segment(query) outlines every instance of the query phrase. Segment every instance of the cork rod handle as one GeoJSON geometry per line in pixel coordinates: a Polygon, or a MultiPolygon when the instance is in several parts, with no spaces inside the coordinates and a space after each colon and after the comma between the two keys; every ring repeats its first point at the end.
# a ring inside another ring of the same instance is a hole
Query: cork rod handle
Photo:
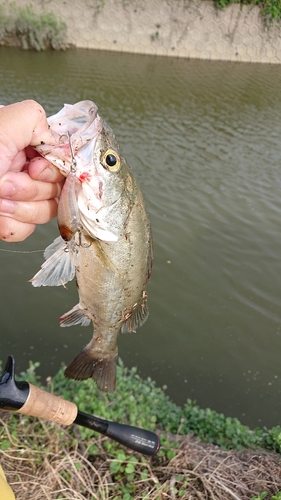
{"type": "Polygon", "coordinates": [[[73,403],[65,400],[59,397],[42,390],[31,384],[29,384],[29,394],[27,399],[23,406],[16,412],[18,413],[38,417],[67,426],[72,424],[77,416],[78,410],[77,406],[73,403]]]}

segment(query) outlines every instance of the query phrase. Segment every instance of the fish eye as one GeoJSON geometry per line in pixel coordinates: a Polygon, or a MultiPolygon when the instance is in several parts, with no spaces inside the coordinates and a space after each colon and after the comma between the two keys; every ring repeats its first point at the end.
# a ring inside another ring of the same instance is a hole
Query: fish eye
{"type": "Polygon", "coordinates": [[[108,170],[112,172],[116,172],[119,170],[120,166],[120,159],[117,153],[113,150],[109,149],[103,155],[101,161],[102,165],[108,170]]]}
{"type": "Polygon", "coordinates": [[[117,162],[117,160],[116,156],[112,154],[108,154],[105,159],[108,166],[111,167],[115,166],[117,162]]]}

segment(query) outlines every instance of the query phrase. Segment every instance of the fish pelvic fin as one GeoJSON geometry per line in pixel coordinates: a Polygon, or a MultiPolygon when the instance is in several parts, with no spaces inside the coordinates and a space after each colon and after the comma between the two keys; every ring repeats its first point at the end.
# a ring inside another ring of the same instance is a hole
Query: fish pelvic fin
{"type": "Polygon", "coordinates": [[[65,370],[64,373],[67,378],[78,380],[85,380],[92,377],[96,382],[99,389],[108,392],[114,392],[116,387],[116,377],[117,353],[110,356],[105,356],[103,357],[101,353],[94,354],[90,343],[84,348],[65,370]]]}
{"type": "Polygon", "coordinates": [[[137,303],[129,310],[123,312],[123,316],[121,320],[123,323],[121,329],[121,333],[128,333],[135,332],[137,328],[141,327],[146,321],[149,315],[149,311],[147,301],[147,292],[143,290],[141,300],[137,303]]]}
{"type": "Polygon", "coordinates": [[[85,315],[83,310],[81,309],[80,304],[78,304],[75,306],[69,311],[60,317],[60,326],[63,327],[73,326],[76,325],[81,324],[81,326],[87,326],[90,324],[91,320],[85,315]]]}

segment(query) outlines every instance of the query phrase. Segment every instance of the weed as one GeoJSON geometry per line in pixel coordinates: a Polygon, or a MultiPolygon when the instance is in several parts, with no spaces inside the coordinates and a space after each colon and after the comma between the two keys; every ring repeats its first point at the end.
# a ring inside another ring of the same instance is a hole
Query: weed
{"type": "MultiPolygon", "coordinates": [[[[136,368],[127,369],[120,359],[117,369],[117,380],[118,390],[114,393],[101,393],[91,379],[83,381],[76,381],[65,378],[63,366],[53,378],[48,377],[47,390],[75,403],[81,411],[92,414],[99,415],[108,420],[118,421],[154,431],[158,430],[177,435],[193,434],[203,442],[209,442],[226,449],[261,448],[281,453],[281,426],[276,426],[271,429],[266,427],[251,429],[247,426],[242,424],[237,418],[229,417],[208,408],[204,409],[200,408],[195,401],[188,399],[186,403],[182,408],[172,402],[165,392],[165,387],[160,388],[149,378],[143,381],[138,374],[136,368]]],[[[38,386],[40,377],[35,373],[40,364],[30,362],[29,368],[20,374],[20,378],[38,386]]],[[[82,440],[88,440],[92,434],[91,429],[81,428],[80,432],[82,440]]],[[[171,459],[173,454],[173,446],[168,441],[165,453],[166,458],[171,459]]],[[[113,446],[113,453],[115,444],[109,442],[108,447],[113,446]]],[[[90,453],[95,454],[94,447],[90,453]]]]}
{"type": "MultiPolygon", "coordinates": [[[[118,391],[113,394],[101,394],[92,380],[76,382],[65,378],[62,367],[52,379],[48,378],[47,389],[67,399],[75,401],[79,409],[113,420],[155,430],[160,434],[161,447],[155,458],[147,458],[134,453],[115,442],[92,431],[75,425],[67,428],[35,418],[8,412],[1,412],[0,439],[0,457],[10,482],[15,478],[13,463],[17,465],[17,477],[28,478],[28,487],[32,489],[30,496],[35,500],[42,500],[40,485],[57,495],[53,498],[66,498],[65,491],[69,500],[80,499],[98,500],[99,498],[121,500],[132,500],[136,498],[155,500],[162,498],[199,499],[202,491],[210,491],[225,479],[225,484],[234,486],[238,496],[247,490],[249,494],[242,497],[254,500],[281,500],[281,493],[277,487],[280,476],[280,459],[277,454],[244,451],[259,446],[280,452],[281,428],[251,430],[237,419],[228,417],[209,409],[201,409],[194,401],[188,400],[184,408],[177,407],[167,396],[164,388],[157,388],[151,379],[141,380],[135,368],[129,370],[120,361],[117,372],[118,391]],[[255,496],[252,487],[258,469],[260,491],[255,496]],[[194,436],[208,443],[201,444],[194,436]],[[233,453],[222,448],[235,449],[233,453]],[[243,448],[241,456],[237,450],[243,448]]],[[[30,363],[29,368],[18,377],[34,384],[41,385],[37,373],[39,363],[30,363]]],[[[24,479],[16,479],[17,499],[22,500],[21,493],[27,486],[22,487],[24,479]]]]}
{"type": "Polygon", "coordinates": [[[56,18],[53,12],[42,11],[40,14],[35,13],[31,5],[27,5],[22,7],[14,2],[6,1],[0,5],[0,42],[4,42],[6,38],[13,39],[24,49],[34,49],[38,51],[45,50],[46,48],[59,49],[64,48],[64,41],[66,38],[66,25],[63,21],[56,18]]]}
{"type": "Polygon", "coordinates": [[[237,3],[241,5],[241,6],[246,5],[255,5],[260,7],[260,14],[264,20],[265,24],[269,24],[270,22],[277,21],[281,20],[281,4],[280,0],[214,0],[215,5],[220,9],[227,7],[230,3],[237,3]]]}
{"type": "MultiPolygon", "coordinates": [[[[259,493],[258,495],[251,498],[250,500],[263,500],[268,496],[268,492],[264,492],[266,491],[259,493]]],[[[268,500],[281,500],[281,492],[280,492],[276,494],[267,499],[268,500]]]]}

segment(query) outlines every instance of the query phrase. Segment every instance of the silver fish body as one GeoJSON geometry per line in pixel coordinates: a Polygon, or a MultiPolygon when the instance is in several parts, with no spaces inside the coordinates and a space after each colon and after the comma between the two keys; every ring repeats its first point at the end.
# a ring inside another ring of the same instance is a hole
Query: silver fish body
{"type": "Polygon", "coordinates": [[[60,326],[87,325],[92,321],[94,328],[94,335],[90,342],[65,370],[66,376],[76,379],[94,378],[101,390],[114,391],[116,382],[117,340],[120,332],[132,332],[144,323],[148,315],[146,287],[150,277],[152,264],[152,242],[150,225],[140,188],[132,174],[131,169],[121,154],[113,132],[99,117],[96,106],[90,101],[83,101],[73,106],[67,105],[60,112],[48,120],[55,139],[53,145],[40,145],[36,149],[58,167],[67,177],[62,191],[58,212],[58,223],[61,235],[45,252],[46,261],[31,281],[34,286],[62,285],[76,276],[79,299],[79,303],[70,311],[60,318],[60,326]]]}

